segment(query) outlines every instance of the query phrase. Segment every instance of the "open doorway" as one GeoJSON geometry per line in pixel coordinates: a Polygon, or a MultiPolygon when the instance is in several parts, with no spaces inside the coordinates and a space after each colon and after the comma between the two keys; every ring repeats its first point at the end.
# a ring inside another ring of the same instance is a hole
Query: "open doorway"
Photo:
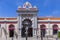
{"type": "Polygon", "coordinates": [[[33,35],[33,33],[32,22],[30,19],[24,19],[26,20],[22,21],[22,26],[23,26],[21,31],[21,35],[22,37],[26,37],[25,31],[26,33],[26,27],[28,27],[27,33],[28,32],[27,36],[30,37],[34,36],[33,35]]]}
{"type": "Polygon", "coordinates": [[[41,36],[44,37],[45,37],[46,31],[46,26],[44,25],[40,25],[41,32],[41,36]]]}
{"type": "MultiPolygon", "coordinates": [[[[28,28],[28,37],[32,37],[33,35],[33,28],[31,27],[32,28],[28,28]]],[[[25,35],[26,30],[24,29],[27,27],[23,27],[21,32],[21,36],[24,37],[26,37],[26,33],[25,35]]]]}
{"type": "Polygon", "coordinates": [[[58,30],[58,25],[53,25],[53,35],[57,34],[58,30]]]}
{"type": "Polygon", "coordinates": [[[14,37],[14,33],[15,27],[12,23],[10,26],[9,24],[9,37],[14,37]]]}

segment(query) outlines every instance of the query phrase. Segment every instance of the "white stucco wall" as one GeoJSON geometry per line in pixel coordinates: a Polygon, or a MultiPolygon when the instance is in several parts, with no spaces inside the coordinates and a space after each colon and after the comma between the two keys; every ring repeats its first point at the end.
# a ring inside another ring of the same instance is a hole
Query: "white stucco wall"
{"type": "MultiPolygon", "coordinates": [[[[1,28],[5,28],[8,34],[6,35],[9,36],[9,32],[8,28],[10,24],[8,23],[9,24],[4,23],[2,25],[1,23],[1,28]]],[[[15,26],[15,30],[18,34],[18,28],[17,30],[18,25],[16,23],[12,24],[15,26]]],[[[2,37],[5,37],[5,33],[3,29],[2,30],[2,34],[0,34],[2,37]]],[[[1,31],[1,30],[0,29],[0,31],[1,31]]]]}
{"type": "MultiPolygon", "coordinates": [[[[50,35],[53,36],[53,27],[54,23],[45,23],[47,24],[43,24],[45,25],[47,29],[46,30],[46,35],[50,35]]],[[[40,31],[40,25],[42,25],[42,23],[38,23],[38,35],[42,36],[40,35],[41,33],[40,34],[41,29],[40,31]]],[[[59,23],[55,24],[59,27],[57,28],[60,28],[60,24],[59,23]]],[[[60,31],[60,29],[57,30],[60,31]]]]}

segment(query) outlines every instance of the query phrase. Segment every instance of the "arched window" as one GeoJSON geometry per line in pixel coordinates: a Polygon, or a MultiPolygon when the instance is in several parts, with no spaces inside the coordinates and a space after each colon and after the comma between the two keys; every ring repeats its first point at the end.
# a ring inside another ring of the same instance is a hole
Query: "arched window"
{"type": "Polygon", "coordinates": [[[53,25],[53,35],[57,34],[58,29],[58,25],[53,25]]]}
{"type": "Polygon", "coordinates": [[[46,30],[46,26],[43,24],[41,25],[40,26],[41,32],[41,36],[45,37],[46,30]]]}

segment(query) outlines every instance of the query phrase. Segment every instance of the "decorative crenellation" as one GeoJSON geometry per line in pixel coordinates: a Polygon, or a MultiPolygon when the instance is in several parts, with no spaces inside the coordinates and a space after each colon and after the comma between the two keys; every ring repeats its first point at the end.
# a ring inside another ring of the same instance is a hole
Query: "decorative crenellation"
{"type": "Polygon", "coordinates": [[[32,8],[32,5],[28,2],[27,2],[23,4],[23,8],[29,7],[27,8],[32,8]]]}
{"type": "Polygon", "coordinates": [[[28,2],[27,2],[23,4],[23,7],[21,7],[19,4],[18,8],[27,8],[27,7],[30,8],[38,8],[35,6],[31,7],[33,6],[28,2]]]}
{"type": "Polygon", "coordinates": [[[36,6],[32,6],[29,2],[25,2],[27,3],[24,3],[22,7],[19,5],[17,9],[17,12],[24,12],[22,11],[26,12],[24,11],[29,11],[33,12],[31,11],[35,12],[38,11],[36,6]]]}

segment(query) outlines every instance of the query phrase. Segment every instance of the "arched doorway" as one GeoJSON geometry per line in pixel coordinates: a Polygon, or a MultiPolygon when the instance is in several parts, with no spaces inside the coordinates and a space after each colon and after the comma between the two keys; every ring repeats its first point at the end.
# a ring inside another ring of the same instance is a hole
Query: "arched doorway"
{"type": "Polygon", "coordinates": [[[41,25],[40,26],[41,32],[41,36],[44,37],[45,37],[46,30],[46,26],[43,24],[41,25]]]}
{"type": "Polygon", "coordinates": [[[58,29],[58,25],[55,25],[54,23],[53,28],[53,35],[57,34],[58,29]]]}
{"type": "Polygon", "coordinates": [[[22,27],[23,25],[21,32],[21,36],[24,37],[26,36],[25,31],[26,33],[26,27],[28,27],[28,37],[32,37],[33,35],[33,33],[32,22],[30,19],[24,19],[26,20],[22,21],[22,27]]]}
{"type": "Polygon", "coordinates": [[[13,24],[9,25],[9,29],[8,27],[9,31],[9,37],[14,37],[14,34],[15,26],[13,24]]]}

